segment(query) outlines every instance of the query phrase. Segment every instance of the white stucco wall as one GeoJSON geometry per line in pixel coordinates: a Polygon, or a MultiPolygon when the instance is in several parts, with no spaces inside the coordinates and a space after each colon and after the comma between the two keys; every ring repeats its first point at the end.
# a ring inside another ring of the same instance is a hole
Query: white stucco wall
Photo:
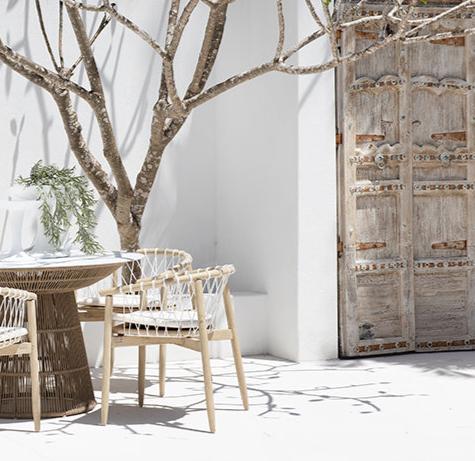
{"type": "MultiPolygon", "coordinates": [[[[337,231],[336,196],[337,186],[335,132],[335,75],[333,71],[317,75],[299,77],[298,112],[298,244],[298,360],[337,357],[338,352],[337,277],[337,231]]],[[[303,51],[299,57],[299,65],[330,60],[330,51],[327,43],[319,41],[315,46],[303,51]]],[[[306,35],[313,28],[312,19],[306,12],[302,1],[297,3],[298,28],[301,36],[306,35]]]]}
{"type": "MultiPolygon", "coordinates": [[[[295,360],[337,357],[336,194],[334,76],[333,71],[314,76],[298,77],[272,74],[247,84],[223,96],[217,105],[217,157],[218,161],[217,254],[219,260],[234,261],[239,269],[235,286],[268,293],[268,317],[269,353],[295,360]]],[[[275,50],[276,35],[274,1],[244,2],[235,3],[219,71],[224,79],[232,68],[237,72],[270,58],[275,50]],[[246,24],[246,33],[242,34],[242,24],[246,24]]],[[[303,2],[286,3],[288,47],[311,30],[313,20],[306,12],[303,2]]],[[[317,43],[300,56],[298,64],[312,63],[328,58],[328,43],[317,43]]]]}
{"type": "MultiPolygon", "coordinates": [[[[267,294],[266,302],[244,303],[246,312],[240,314],[244,349],[254,353],[267,352],[290,359],[301,360],[335,357],[337,353],[336,320],[336,208],[333,73],[318,76],[297,78],[285,75],[268,75],[232,91],[196,111],[167,152],[144,219],[142,245],[181,247],[191,252],[197,265],[232,262],[239,269],[232,282],[234,292],[249,291],[267,294]]],[[[138,169],[148,141],[151,106],[156,98],[160,65],[148,48],[118,26],[104,33],[96,48],[111,98],[111,109],[119,140],[132,179],[138,169]]],[[[0,197],[4,197],[12,179],[19,174],[26,174],[33,163],[40,158],[62,165],[74,164],[54,105],[46,95],[0,65],[0,144],[3,166],[0,170],[0,197]]],[[[231,5],[228,27],[213,79],[217,80],[269,58],[274,53],[276,36],[274,2],[270,0],[241,0],[231,5]]],[[[27,54],[45,58],[36,22],[24,23],[25,13],[34,16],[31,2],[0,3],[0,35],[27,54]]],[[[206,8],[201,6],[177,58],[176,74],[182,77],[179,84],[182,88],[189,78],[206,8]]],[[[155,36],[163,25],[150,11],[156,8],[156,2],[123,0],[120,8],[155,36]]],[[[306,32],[309,18],[299,8],[299,2],[287,4],[289,45],[306,32]]],[[[98,236],[109,248],[118,245],[114,224],[105,207],[99,207],[98,236]]],[[[99,148],[99,140],[86,111],[81,111],[84,126],[96,153],[99,148]]],[[[300,59],[313,61],[327,52],[325,47],[311,49],[300,59]]]]}

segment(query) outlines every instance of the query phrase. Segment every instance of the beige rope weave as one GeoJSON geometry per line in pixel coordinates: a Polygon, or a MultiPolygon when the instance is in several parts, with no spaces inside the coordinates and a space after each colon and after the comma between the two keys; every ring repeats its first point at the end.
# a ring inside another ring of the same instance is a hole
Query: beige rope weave
{"type": "Polygon", "coordinates": [[[128,336],[156,336],[195,337],[199,336],[199,321],[196,307],[197,289],[202,290],[206,327],[210,332],[218,326],[219,315],[223,308],[222,299],[224,288],[227,284],[229,276],[235,272],[233,265],[227,265],[191,271],[179,274],[169,270],[152,279],[142,280],[137,283],[106,291],[102,293],[120,300],[121,311],[115,310],[112,319],[120,325],[113,331],[128,336]],[[196,282],[200,282],[199,289],[196,282]]]}
{"type": "MultiPolygon", "coordinates": [[[[122,267],[113,274],[97,283],[77,292],[77,299],[80,309],[89,306],[105,306],[105,296],[100,294],[105,290],[112,289],[118,286],[125,285],[130,285],[136,283],[140,280],[150,280],[168,271],[175,273],[181,273],[191,269],[192,261],[191,255],[184,251],[176,249],[149,248],[136,251],[144,256],[140,260],[132,261],[122,267]]],[[[121,305],[121,300],[118,296],[114,301],[114,305],[121,305]]]]}
{"type": "Polygon", "coordinates": [[[13,344],[20,342],[28,336],[28,331],[25,324],[25,320],[26,302],[30,300],[36,300],[36,295],[23,290],[0,287],[0,295],[1,299],[0,306],[0,348],[4,348],[13,344]]]}

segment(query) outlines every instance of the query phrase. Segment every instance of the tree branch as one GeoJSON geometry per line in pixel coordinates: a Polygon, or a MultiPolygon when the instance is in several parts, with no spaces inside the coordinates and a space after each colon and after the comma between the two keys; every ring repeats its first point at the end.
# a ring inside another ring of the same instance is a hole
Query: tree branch
{"type": "Polygon", "coordinates": [[[202,91],[214,66],[221,43],[226,22],[226,15],[229,1],[224,3],[215,5],[210,10],[199,57],[192,80],[186,92],[185,99],[187,99],[194,96],[202,91]]]}
{"type": "Polygon", "coordinates": [[[63,90],[62,92],[53,93],[53,97],[58,107],[68,139],[71,149],[74,153],[77,160],[86,175],[92,183],[107,206],[110,210],[113,216],[116,216],[117,190],[110,181],[107,174],[97,160],[90,152],[82,135],[82,128],[68,92],[63,90]]]}
{"type": "Polygon", "coordinates": [[[59,3],[59,7],[58,30],[58,55],[59,53],[60,66],[61,70],[64,69],[64,65],[63,44],[63,35],[64,13],[64,4],[62,0],[60,0],[59,3]]]}
{"type": "Polygon", "coordinates": [[[107,2],[105,2],[101,5],[92,5],[81,2],[77,2],[73,0],[64,0],[65,3],[71,7],[83,9],[88,11],[99,12],[106,12],[118,22],[137,35],[156,51],[163,59],[166,55],[160,44],[156,41],[146,32],[128,18],[118,12],[116,8],[107,2]]]}
{"type": "Polygon", "coordinates": [[[403,38],[401,42],[408,43],[412,43],[424,41],[440,40],[450,38],[454,38],[465,37],[475,33],[475,28],[468,28],[455,33],[453,32],[446,32],[431,34],[421,35],[414,37],[403,38]]]}
{"type": "MultiPolygon", "coordinates": [[[[105,14],[103,18],[96,31],[88,43],[91,48],[101,33],[111,21],[111,18],[105,14]]],[[[80,55],[71,67],[64,72],[65,76],[70,77],[74,74],[74,72],[83,59],[83,55],[80,55]]]]}
{"type": "Polygon", "coordinates": [[[312,17],[316,23],[319,28],[323,30],[327,30],[320,18],[316,11],[316,10],[312,2],[312,0],[305,0],[307,8],[309,11],[312,17]]]}
{"type": "Polygon", "coordinates": [[[178,16],[180,5],[180,0],[172,0],[169,11],[169,16],[167,28],[166,47],[167,49],[171,42],[175,32],[175,28],[177,24],[178,16]]]}
{"type": "Polygon", "coordinates": [[[275,59],[278,60],[281,56],[283,51],[285,39],[285,19],[284,15],[283,10],[282,0],[276,0],[277,13],[278,17],[278,27],[279,37],[278,41],[275,55],[275,59]]]}
{"type": "Polygon", "coordinates": [[[89,91],[74,82],[43,67],[38,64],[33,62],[24,56],[14,51],[3,43],[0,38],[0,60],[5,64],[29,80],[50,92],[60,89],[67,89],[88,102],[91,100],[92,96],[89,91]]]}
{"type": "Polygon", "coordinates": [[[279,65],[275,60],[273,60],[253,68],[247,71],[233,76],[220,83],[218,83],[202,93],[185,100],[185,104],[190,111],[200,105],[237,86],[267,73],[277,70],[279,65]]]}
{"type": "Polygon", "coordinates": [[[306,46],[318,39],[326,34],[325,30],[320,29],[309,35],[303,39],[294,47],[290,49],[282,55],[282,61],[286,61],[293,55],[297,53],[306,46]]]}
{"type": "Polygon", "coordinates": [[[297,74],[302,75],[320,73],[336,67],[341,64],[354,62],[366,56],[370,55],[394,42],[398,41],[404,38],[413,9],[413,4],[418,0],[411,0],[409,9],[400,24],[397,31],[387,37],[383,40],[375,43],[362,50],[350,54],[340,58],[336,58],[326,63],[317,65],[303,66],[296,66],[280,64],[276,70],[288,74],[297,74]]]}
{"type": "Polygon", "coordinates": [[[134,196],[132,204],[132,211],[139,221],[142,218],[145,207],[156,177],[161,161],[163,153],[169,141],[163,136],[166,120],[166,110],[160,106],[160,102],[155,105],[153,112],[153,116],[150,133],[149,147],[143,164],[137,176],[134,191],[134,196]]]}
{"type": "Polygon", "coordinates": [[[193,12],[198,4],[200,0],[189,0],[182,13],[175,27],[173,35],[171,42],[167,47],[167,52],[173,60],[180,42],[184,31],[190,19],[193,12]]]}
{"type": "Polygon", "coordinates": [[[451,8],[427,20],[418,26],[412,29],[408,33],[408,35],[412,35],[416,33],[430,25],[434,23],[439,22],[447,17],[448,17],[461,10],[469,8],[475,5],[475,0],[466,0],[458,5],[451,8]]]}
{"type": "Polygon", "coordinates": [[[43,38],[49,55],[53,65],[56,71],[59,72],[61,68],[58,64],[54,55],[48,35],[46,29],[44,22],[40,1],[41,0],[35,0],[35,4],[38,20],[43,38]]]}
{"type": "Polygon", "coordinates": [[[325,19],[327,24],[326,29],[329,36],[330,44],[333,57],[338,59],[339,55],[338,46],[336,34],[336,28],[333,22],[333,20],[330,12],[328,3],[322,2],[323,12],[324,10],[325,19]]]}
{"type": "Polygon", "coordinates": [[[121,158],[116,142],[116,138],[112,126],[106,105],[104,91],[101,78],[99,72],[90,44],[83,20],[76,6],[71,6],[67,0],[66,7],[80,51],[83,57],[83,61],[93,94],[90,105],[95,114],[100,131],[103,144],[103,153],[111,168],[115,179],[117,183],[118,193],[117,207],[121,207],[116,212],[116,216],[119,223],[124,223],[130,221],[130,212],[124,213],[125,205],[129,202],[129,211],[133,193],[131,184],[121,158]]]}

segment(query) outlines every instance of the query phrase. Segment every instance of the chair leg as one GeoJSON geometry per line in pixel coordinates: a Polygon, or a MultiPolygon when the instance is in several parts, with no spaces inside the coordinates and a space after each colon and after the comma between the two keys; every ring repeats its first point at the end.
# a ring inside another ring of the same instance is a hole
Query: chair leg
{"type": "MultiPolygon", "coordinates": [[[[110,380],[111,376],[112,354],[113,345],[112,344],[112,304],[109,309],[106,308],[104,326],[104,337],[103,360],[103,378],[102,382],[101,423],[102,425],[106,425],[108,420],[109,406],[110,380]]],[[[106,303],[112,303],[112,297],[107,297],[106,303]]]]}
{"type": "Polygon", "coordinates": [[[139,346],[138,349],[139,354],[138,359],[139,364],[138,367],[138,398],[139,406],[143,408],[144,399],[145,381],[146,359],[146,346],[139,346]]]}
{"type": "Polygon", "coordinates": [[[233,335],[233,339],[231,341],[232,348],[234,360],[240,391],[242,403],[245,410],[249,409],[248,395],[246,382],[240,350],[239,343],[237,339],[236,330],[232,330],[233,335]]]}
{"type": "Polygon", "coordinates": [[[212,379],[211,367],[208,344],[208,342],[206,339],[206,344],[201,343],[201,352],[203,371],[204,380],[207,411],[208,418],[210,431],[213,433],[216,431],[215,412],[212,379]]]}
{"type": "Polygon", "coordinates": [[[28,311],[29,339],[31,344],[30,361],[31,384],[32,402],[32,411],[34,423],[34,429],[37,433],[40,431],[41,421],[41,398],[40,394],[39,371],[38,351],[37,338],[36,316],[35,301],[28,301],[27,307],[28,311]]]}
{"type": "Polygon", "coordinates": [[[227,286],[224,291],[224,301],[228,327],[232,332],[232,337],[231,342],[234,360],[241,397],[244,409],[248,410],[249,406],[247,388],[239,342],[235,323],[234,310],[231,295],[227,286]]]}
{"type": "Polygon", "coordinates": [[[160,344],[159,347],[159,392],[161,398],[165,395],[165,390],[166,368],[166,344],[160,344]]]}
{"type": "MultiPolygon", "coordinates": [[[[112,375],[114,371],[115,357],[115,350],[113,347],[111,350],[111,375],[112,375]]],[[[112,323],[112,329],[115,325],[115,322],[112,323]]]]}
{"type": "Polygon", "coordinates": [[[31,374],[32,398],[32,411],[34,423],[34,428],[36,432],[40,431],[41,407],[40,393],[39,374],[39,363],[36,348],[35,346],[35,350],[31,352],[30,359],[31,374]]]}
{"type": "Polygon", "coordinates": [[[111,375],[113,374],[115,359],[115,350],[113,347],[111,350],[111,375]]]}
{"type": "Polygon", "coordinates": [[[211,366],[209,353],[208,334],[205,318],[205,310],[203,298],[203,290],[201,281],[198,281],[195,285],[195,291],[197,299],[196,306],[198,312],[200,344],[203,372],[205,388],[205,392],[207,408],[207,412],[210,431],[213,433],[216,431],[214,397],[213,392],[211,366]]]}

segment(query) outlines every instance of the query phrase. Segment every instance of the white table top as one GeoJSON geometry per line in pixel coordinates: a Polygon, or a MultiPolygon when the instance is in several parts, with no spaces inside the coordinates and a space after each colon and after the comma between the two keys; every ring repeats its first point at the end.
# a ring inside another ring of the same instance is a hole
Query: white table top
{"type": "Polygon", "coordinates": [[[144,255],[137,253],[131,253],[115,251],[108,251],[101,255],[86,255],[80,252],[74,251],[69,257],[51,258],[36,258],[26,254],[0,259],[0,270],[4,270],[17,269],[21,270],[30,269],[80,267],[111,265],[125,263],[135,261],[139,261],[144,255]]]}

